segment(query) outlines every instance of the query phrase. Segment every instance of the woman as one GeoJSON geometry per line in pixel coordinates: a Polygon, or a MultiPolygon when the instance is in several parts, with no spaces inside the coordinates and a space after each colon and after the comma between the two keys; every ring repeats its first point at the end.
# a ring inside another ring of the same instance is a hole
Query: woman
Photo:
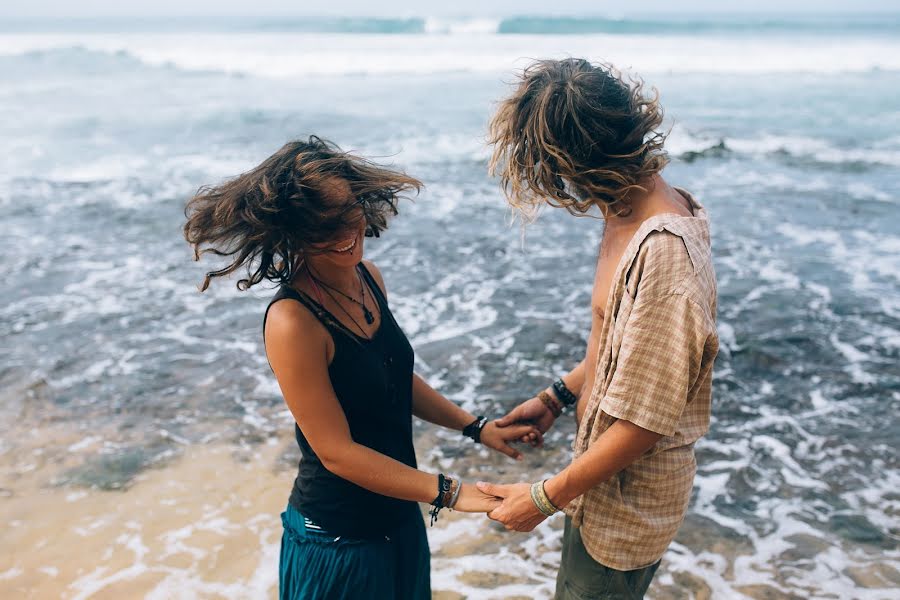
{"type": "Polygon", "coordinates": [[[227,265],[206,275],[202,290],[214,279],[246,267],[249,275],[237,283],[244,290],[267,279],[280,285],[264,316],[264,339],[268,360],[295,421],[295,434],[303,458],[284,514],[280,572],[280,598],[430,598],[430,559],[423,519],[416,502],[431,502],[433,519],[442,507],[471,512],[487,512],[499,505],[498,500],[455,478],[417,471],[412,436],[412,415],[455,430],[517,459],[520,455],[506,443],[537,432],[530,424],[504,427],[472,415],[445,398],[413,372],[413,350],[389,310],[382,276],[374,264],[363,259],[364,238],[382,233],[389,215],[396,214],[399,195],[422,187],[418,180],[358,158],[315,136],[306,141],[290,142],[254,169],[217,187],[202,187],[186,208],[185,236],[198,257],[207,251],[230,259],[227,265]]]}

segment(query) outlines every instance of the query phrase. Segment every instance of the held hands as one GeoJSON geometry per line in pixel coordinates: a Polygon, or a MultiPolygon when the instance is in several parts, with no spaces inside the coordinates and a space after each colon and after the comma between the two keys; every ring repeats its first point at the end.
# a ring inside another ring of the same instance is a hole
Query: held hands
{"type": "Polygon", "coordinates": [[[521,436],[518,441],[530,444],[534,447],[541,447],[543,443],[543,433],[547,432],[556,420],[555,416],[539,397],[534,397],[520,404],[505,416],[493,422],[499,427],[505,429],[515,425],[520,426],[526,423],[532,423],[536,430],[521,436]]]}
{"type": "Polygon", "coordinates": [[[530,440],[535,439],[542,440],[540,429],[525,421],[519,422],[510,421],[507,426],[499,426],[500,419],[488,422],[480,432],[480,441],[484,446],[489,447],[517,460],[522,460],[522,454],[510,446],[510,442],[519,441],[526,443],[532,443],[532,446],[537,446],[530,440]]]}
{"type": "Polygon", "coordinates": [[[488,513],[488,517],[503,524],[509,531],[530,532],[547,518],[537,507],[531,497],[531,485],[527,483],[509,484],[493,484],[479,481],[476,486],[482,493],[502,499],[502,503],[488,513]]]}
{"type": "Polygon", "coordinates": [[[453,509],[461,512],[484,513],[488,513],[499,507],[501,503],[501,499],[489,494],[485,493],[472,484],[463,483],[457,502],[453,509]]]}

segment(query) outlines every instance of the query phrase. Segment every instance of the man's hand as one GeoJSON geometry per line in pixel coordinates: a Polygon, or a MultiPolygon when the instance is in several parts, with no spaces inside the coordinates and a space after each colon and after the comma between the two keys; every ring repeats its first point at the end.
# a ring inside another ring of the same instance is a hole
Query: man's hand
{"type": "Polygon", "coordinates": [[[528,422],[533,423],[538,431],[538,434],[526,435],[519,439],[524,443],[528,443],[536,447],[544,445],[542,434],[549,430],[556,418],[550,410],[539,398],[535,397],[523,402],[503,417],[495,421],[498,427],[504,428],[517,423],[528,422]]]}
{"type": "Polygon", "coordinates": [[[529,423],[514,423],[502,428],[497,425],[497,421],[490,421],[483,428],[480,435],[480,440],[482,444],[518,460],[522,459],[522,454],[510,446],[508,442],[519,441],[529,441],[533,439],[542,440],[541,433],[535,426],[529,423]]]}
{"type": "Polygon", "coordinates": [[[487,495],[503,498],[502,504],[488,513],[488,517],[503,524],[509,530],[528,532],[532,530],[547,518],[535,505],[530,494],[531,484],[523,483],[504,485],[479,482],[475,485],[482,492],[487,495]]]}

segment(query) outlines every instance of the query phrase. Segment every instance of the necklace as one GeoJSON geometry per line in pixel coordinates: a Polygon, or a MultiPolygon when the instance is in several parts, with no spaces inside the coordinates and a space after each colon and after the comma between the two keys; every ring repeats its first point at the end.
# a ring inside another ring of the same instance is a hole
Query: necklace
{"type": "Polygon", "coordinates": [[[341,290],[334,287],[315,277],[312,278],[324,287],[338,293],[352,302],[360,306],[366,323],[371,325],[375,322],[375,318],[371,310],[365,305],[365,285],[357,272],[360,284],[361,295],[362,301],[358,300],[347,294],[341,290]]]}
{"type": "Polygon", "coordinates": [[[347,310],[341,304],[327,288],[326,286],[325,292],[338,306],[350,319],[357,328],[361,333],[363,339],[369,339],[366,334],[365,330],[347,310]]]}

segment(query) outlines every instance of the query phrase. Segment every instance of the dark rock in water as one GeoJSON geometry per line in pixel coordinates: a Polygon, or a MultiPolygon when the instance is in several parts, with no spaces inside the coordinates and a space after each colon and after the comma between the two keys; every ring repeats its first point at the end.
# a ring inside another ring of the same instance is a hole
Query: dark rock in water
{"type": "Polygon", "coordinates": [[[703,158],[721,158],[726,156],[732,152],[726,145],[723,139],[716,144],[700,151],[689,151],[682,153],[679,157],[681,160],[687,163],[692,163],[703,158]]]}
{"type": "Polygon", "coordinates": [[[900,571],[887,564],[876,564],[866,567],[859,566],[849,567],[843,572],[851,577],[857,585],[867,588],[889,588],[900,589],[900,571]]]}
{"type": "Polygon", "coordinates": [[[849,541],[871,544],[887,549],[892,549],[897,546],[897,542],[889,537],[865,517],[861,515],[840,514],[832,516],[829,524],[831,529],[849,541]]]}
{"type": "Polygon", "coordinates": [[[815,564],[816,556],[826,553],[831,545],[828,541],[816,536],[805,534],[794,534],[784,539],[794,545],[780,554],[780,558],[785,564],[789,563],[799,566],[810,565],[815,564]]]}
{"type": "Polygon", "coordinates": [[[737,554],[752,555],[755,550],[753,543],[749,538],[733,530],[723,526],[708,518],[693,513],[689,513],[678,533],[676,541],[698,554],[704,551],[709,551],[711,542],[716,546],[721,546],[714,550],[728,556],[732,556],[737,554]]]}
{"type": "Polygon", "coordinates": [[[148,468],[161,466],[174,456],[174,451],[167,444],[157,444],[152,446],[126,449],[118,453],[95,456],[87,459],[84,463],[65,472],[54,482],[58,485],[69,485],[87,487],[108,491],[126,489],[142,471],[148,468]]]}

